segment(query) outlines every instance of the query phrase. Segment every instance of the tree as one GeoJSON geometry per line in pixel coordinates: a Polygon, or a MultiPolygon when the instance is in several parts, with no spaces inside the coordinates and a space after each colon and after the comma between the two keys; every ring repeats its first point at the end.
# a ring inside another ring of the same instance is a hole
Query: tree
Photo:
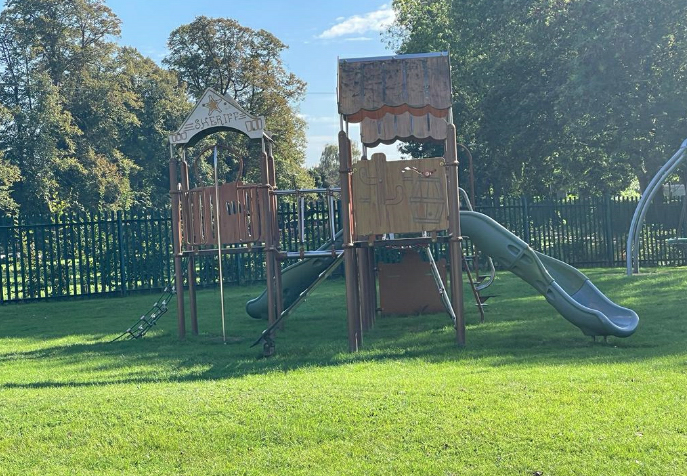
{"type": "Polygon", "coordinates": [[[135,203],[160,204],[158,196],[167,201],[167,174],[161,167],[167,160],[166,136],[181,122],[188,103],[173,73],[165,71],[132,49],[118,47],[111,39],[119,34],[119,20],[102,0],[9,0],[0,17],[0,99],[7,110],[0,125],[0,149],[9,163],[19,168],[21,177],[12,186],[12,196],[24,212],[34,213],[128,208],[135,203]]]}
{"type": "MultiPolygon", "coordinates": [[[[210,87],[233,98],[245,109],[253,114],[266,116],[266,126],[275,141],[274,153],[276,164],[278,185],[285,188],[310,186],[312,182],[304,167],[305,133],[305,122],[297,116],[295,105],[304,97],[305,83],[285,69],[280,56],[286,45],[266,30],[256,30],[240,25],[236,20],[199,16],[191,23],[180,27],[171,32],[168,43],[170,53],[162,62],[178,74],[180,80],[185,82],[192,98],[198,100],[206,89],[210,87]]],[[[225,135],[223,140],[242,156],[246,162],[245,166],[250,180],[259,180],[259,169],[257,161],[260,151],[254,143],[249,143],[245,138],[225,135]]]]}
{"type": "MultiPolygon", "coordinates": [[[[330,187],[340,187],[340,166],[338,145],[332,144],[326,144],[320,157],[319,164],[311,169],[311,173],[314,179],[316,186],[325,188],[330,187]]],[[[358,160],[362,156],[356,141],[351,143],[353,161],[358,160]]]]}
{"type": "Polygon", "coordinates": [[[554,2],[546,0],[528,0],[524,2],[493,2],[486,0],[394,0],[398,23],[389,31],[389,40],[403,53],[439,50],[450,50],[454,88],[454,119],[459,129],[459,140],[472,146],[478,185],[482,192],[546,194],[549,190],[572,189],[582,193],[619,192],[631,182],[634,174],[644,185],[684,136],[687,103],[685,90],[677,85],[685,79],[687,5],[678,0],[651,2],[614,0],[554,2]]]}

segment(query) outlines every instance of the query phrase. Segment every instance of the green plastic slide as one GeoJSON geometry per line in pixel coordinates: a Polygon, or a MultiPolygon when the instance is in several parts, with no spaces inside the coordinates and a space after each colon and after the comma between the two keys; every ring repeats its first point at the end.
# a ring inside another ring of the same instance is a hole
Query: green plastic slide
{"type": "Polygon", "coordinates": [[[470,237],[479,249],[501,265],[534,287],[563,317],[582,330],[585,335],[627,337],[635,332],[639,320],[637,314],[632,310],[615,304],[599,291],[583,273],[565,263],[532,250],[526,243],[492,219],[479,212],[461,212],[461,233],[470,237]]]}
{"type": "MultiPolygon", "coordinates": [[[[319,275],[329,267],[334,262],[335,257],[323,257],[307,258],[299,261],[289,266],[282,271],[282,278],[283,300],[284,308],[287,308],[296,301],[304,290],[319,277],[319,275]]],[[[266,289],[261,295],[251,300],[246,303],[246,312],[252,317],[256,319],[267,319],[268,311],[266,289]]],[[[330,240],[320,247],[317,251],[327,251],[332,249],[339,250],[342,246],[342,233],[340,230],[335,236],[335,241],[330,240]]]]}

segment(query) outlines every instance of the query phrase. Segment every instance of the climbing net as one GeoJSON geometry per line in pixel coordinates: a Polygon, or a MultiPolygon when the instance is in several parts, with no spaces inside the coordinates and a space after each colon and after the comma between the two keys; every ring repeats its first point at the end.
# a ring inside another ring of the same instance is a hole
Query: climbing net
{"type": "Polygon", "coordinates": [[[162,294],[153,305],[149,311],[144,314],[130,327],[124,332],[111,341],[114,342],[123,338],[130,339],[135,339],[143,337],[157,322],[168,310],[171,299],[176,293],[175,287],[171,284],[165,287],[162,294]]]}

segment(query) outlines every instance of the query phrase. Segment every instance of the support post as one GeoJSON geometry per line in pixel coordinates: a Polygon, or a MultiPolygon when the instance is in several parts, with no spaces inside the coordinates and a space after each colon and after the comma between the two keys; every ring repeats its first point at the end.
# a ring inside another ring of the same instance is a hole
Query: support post
{"type": "Polygon", "coordinates": [[[174,262],[175,274],[175,286],[177,298],[177,315],[178,333],[179,339],[185,339],[184,294],[181,248],[181,243],[180,194],[177,176],[177,163],[173,155],[173,149],[170,144],[170,159],[169,168],[170,190],[172,205],[172,221],[173,243],[174,262]]]}
{"type": "Polygon", "coordinates": [[[456,343],[461,346],[465,346],[465,327],[463,297],[462,260],[462,239],[460,225],[460,211],[458,170],[456,129],[454,124],[447,124],[447,137],[444,158],[447,176],[449,216],[449,253],[451,266],[450,272],[451,303],[456,315],[456,343]]]}
{"type": "Polygon", "coordinates": [[[126,281],[127,282],[125,262],[125,253],[123,227],[123,214],[121,210],[116,211],[118,242],[119,265],[120,275],[120,291],[121,295],[125,295],[127,291],[126,281]]]}
{"type": "Polygon", "coordinates": [[[357,253],[357,264],[359,272],[359,286],[360,302],[359,302],[361,317],[361,326],[363,331],[371,330],[372,322],[372,317],[369,304],[372,298],[369,279],[368,266],[368,249],[364,248],[356,249],[357,253]]]}
{"type": "MultiPolygon", "coordinates": [[[[276,267],[280,265],[276,262],[276,252],[273,225],[274,227],[274,215],[273,198],[270,192],[270,187],[267,188],[262,196],[262,223],[264,231],[265,241],[265,257],[266,281],[268,312],[268,323],[271,328],[278,318],[277,312],[276,267]]],[[[261,182],[266,185],[270,185],[271,177],[268,155],[265,148],[264,138],[260,164],[261,170],[261,182]]],[[[273,329],[266,337],[264,351],[264,355],[268,356],[272,354],[274,350],[273,340],[274,332],[273,329]]]]}
{"type": "MultiPolygon", "coordinates": [[[[274,261],[275,297],[275,319],[279,319],[284,309],[282,285],[282,270],[280,262],[277,258],[280,248],[279,226],[277,208],[278,210],[277,196],[271,193],[269,197],[270,209],[269,216],[272,223],[272,230],[274,249],[273,257],[274,261]]],[[[267,172],[270,188],[270,190],[275,190],[277,186],[276,181],[276,173],[275,160],[273,154],[273,143],[268,140],[266,144],[267,160],[267,172]]]]}
{"type": "MultiPolygon", "coordinates": [[[[191,254],[187,260],[187,273],[189,297],[191,328],[193,336],[199,334],[197,311],[196,290],[196,272],[195,257],[191,254]]],[[[188,166],[184,153],[181,163],[181,177],[182,191],[188,191],[190,188],[190,184],[188,166]]],[[[183,208],[190,211],[190,206],[187,198],[183,200],[183,208]]]]}
{"type": "Polygon", "coordinates": [[[340,167],[341,200],[343,228],[343,240],[347,311],[348,330],[349,352],[357,352],[362,344],[362,329],[360,315],[360,306],[356,252],[353,241],[353,226],[351,177],[352,167],[350,141],[344,131],[340,131],[338,136],[340,167]]]}

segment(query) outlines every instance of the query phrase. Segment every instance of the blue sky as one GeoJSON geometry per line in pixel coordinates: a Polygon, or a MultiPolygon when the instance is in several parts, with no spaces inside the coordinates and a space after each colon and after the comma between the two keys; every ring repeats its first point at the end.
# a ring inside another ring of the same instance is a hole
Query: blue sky
{"type": "MultiPolygon", "coordinates": [[[[287,68],[308,83],[308,94],[300,106],[300,112],[308,124],[306,158],[306,166],[316,165],[325,143],[336,143],[339,124],[336,102],[336,77],[337,57],[348,58],[387,55],[392,53],[386,46],[381,33],[394,18],[389,2],[369,0],[330,1],[326,0],[264,0],[260,2],[204,0],[105,0],[107,4],[122,21],[120,44],[137,48],[141,53],[159,62],[166,55],[166,42],[170,32],[177,27],[190,22],[197,16],[229,17],[248,27],[270,31],[290,47],[283,56],[287,68]]],[[[388,154],[396,150],[395,146],[375,148],[388,154]]],[[[357,128],[351,128],[351,138],[359,138],[357,128]]]]}

